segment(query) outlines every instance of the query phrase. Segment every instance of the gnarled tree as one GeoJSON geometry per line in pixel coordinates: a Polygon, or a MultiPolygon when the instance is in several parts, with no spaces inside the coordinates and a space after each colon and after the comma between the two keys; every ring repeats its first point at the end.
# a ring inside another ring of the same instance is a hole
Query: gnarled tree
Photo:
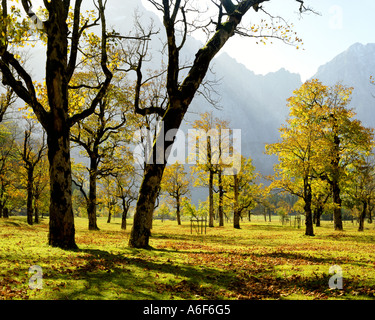
{"type": "MultiPolygon", "coordinates": [[[[209,39],[203,47],[199,49],[191,66],[186,68],[184,73],[181,72],[180,53],[186,41],[189,31],[197,29],[197,22],[193,24],[188,19],[188,14],[195,10],[193,2],[188,0],[163,1],[149,0],[163,15],[163,22],[166,35],[166,46],[168,50],[168,61],[166,81],[167,101],[165,109],[151,105],[146,108],[140,108],[136,100],[136,112],[143,114],[155,113],[160,115],[163,121],[160,133],[155,139],[153,146],[153,151],[145,167],[144,177],[141,185],[134,218],[134,222],[129,242],[130,247],[145,248],[149,247],[149,239],[151,232],[152,216],[165,165],[165,159],[169,159],[166,152],[174,141],[165,141],[163,132],[167,132],[171,129],[178,129],[194,97],[198,91],[206,75],[212,60],[232,36],[236,33],[252,36],[268,36],[277,37],[285,41],[297,39],[288,35],[289,28],[277,28],[271,30],[272,34],[251,33],[250,27],[246,33],[240,24],[243,17],[253,7],[256,13],[264,12],[261,5],[265,0],[245,0],[239,1],[223,0],[209,2],[216,5],[218,13],[217,20],[204,27],[209,35],[209,39]]],[[[142,82],[142,56],[137,69],[138,78],[135,96],[139,98],[142,82]]],[[[298,0],[300,12],[307,10],[302,0],[298,0]]],[[[274,19],[271,15],[267,15],[269,19],[274,19]]]]}
{"type": "Polygon", "coordinates": [[[72,206],[72,187],[70,149],[70,128],[76,123],[93,113],[96,107],[107,91],[112,79],[112,74],[107,65],[107,38],[105,12],[105,3],[101,0],[95,1],[97,19],[86,19],[82,17],[81,12],[82,0],[71,1],[65,0],[44,1],[46,21],[41,21],[32,9],[32,1],[28,0],[20,1],[25,14],[15,14],[16,6],[11,6],[12,1],[1,0],[0,69],[3,76],[3,84],[8,86],[27,104],[31,107],[47,134],[47,138],[50,180],[50,200],[49,244],[53,246],[67,249],[76,248],[74,222],[72,206]],[[86,110],[73,114],[69,114],[69,84],[76,70],[82,38],[89,28],[101,24],[101,43],[99,44],[101,61],[102,76],[97,92],[90,105],[86,110]],[[17,43],[23,45],[31,37],[40,37],[46,44],[46,71],[45,76],[48,100],[48,106],[42,104],[38,99],[34,82],[30,74],[21,64],[18,57],[12,52],[17,43]],[[37,33],[31,33],[31,20],[35,23],[38,29],[37,33]]]}

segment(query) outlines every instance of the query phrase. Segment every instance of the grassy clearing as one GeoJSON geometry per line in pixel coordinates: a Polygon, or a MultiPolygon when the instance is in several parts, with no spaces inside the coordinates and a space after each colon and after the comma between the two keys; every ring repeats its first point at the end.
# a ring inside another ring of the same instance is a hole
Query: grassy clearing
{"type": "Polygon", "coordinates": [[[153,250],[135,250],[127,247],[131,220],[128,231],[121,231],[119,219],[108,225],[103,218],[98,221],[100,231],[88,232],[86,219],[76,219],[76,240],[80,250],[65,251],[47,246],[48,223],[47,219],[37,226],[28,226],[23,218],[14,217],[8,220],[0,219],[0,299],[195,299],[375,299],[375,228],[371,224],[362,234],[356,231],[357,226],[348,223],[344,224],[345,232],[333,232],[331,223],[323,222],[323,226],[316,229],[316,237],[305,237],[302,229],[281,226],[278,222],[267,223],[262,220],[243,223],[241,230],[235,230],[229,225],[225,227],[207,228],[207,235],[191,235],[189,221],[178,227],[175,221],[155,221],[151,243],[153,250]],[[30,276],[28,270],[31,265],[40,265],[43,270],[43,290],[30,290],[28,284],[30,276]],[[329,269],[333,265],[339,265],[343,271],[344,290],[330,290],[328,284],[330,276],[329,269]]]}

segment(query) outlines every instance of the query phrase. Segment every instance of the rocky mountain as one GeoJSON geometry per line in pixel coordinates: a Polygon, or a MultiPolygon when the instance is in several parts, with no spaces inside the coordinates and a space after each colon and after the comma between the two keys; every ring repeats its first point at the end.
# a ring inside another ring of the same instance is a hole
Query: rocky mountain
{"type": "Polygon", "coordinates": [[[375,43],[365,44],[355,43],[346,50],[324,65],[320,67],[314,77],[318,79],[327,85],[333,85],[338,82],[354,88],[351,104],[357,114],[357,118],[361,120],[364,125],[375,128],[375,86],[370,83],[370,77],[375,75],[375,43]]]}
{"type": "MultiPolygon", "coordinates": [[[[217,93],[218,102],[217,109],[210,105],[202,96],[196,95],[181,128],[186,131],[201,112],[212,111],[215,117],[229,120],[231,129],[242,129],[242,155],[251,156],[258,171],[264,174],[271,174],[275,158],[264,155],[264,144],[276,142],[279,136],[278,129],[287,117],[286,99],[292,95],[293,91],[302,85],[300,76],[284,69],[265,75],[258,75],[247,68],[225,53],[221,53],[214,60],[212,64],[212,71],[207,76],[207,80],[216,82],[214,88],[217,93]]],[[[370,75],[375,76],[375,44],[369,44],[365,45],[357,43],[319,68],[314,77],[320,79],[324,84],[331,85],[339,81],[346,85],[355,87],[351,104],[355,109],[359,118],[367,126],[375,127],[374,109],[375,105],[375,86],[370,84],[370,75]]],[[[159,17],[154,13],[146,10],[143,6],[141,0],[111,0],[108,5],[107,17],[109,27],[118,29],[122,33],[134,32],[134,21],[135,11],[141,18],[142,24],[148,26],[153,19],[154,30],[160,30],[159,35],[155,36],[150,45],[152,52],[151,59],[146,68],[159,69],[162,58],[161,52],[163,44],[164,30],[159,17]]],[[[189,38],[180,59],[188,63],[193,61],[196,52],[204,44],[193,38],[189,38]]],[[[43,66],[44,48],[30,59],[31,73],[39,78],[44,78],[44,70],[36,67],[43,66]]]]}
{"type": "MultiPolygon", "coordinates": [[[[264,147],[266,143],[276,142],[279,136],[278,129],[285,120],[289,111],[286,106],[286,100],[294,90],[298,88],[302,83],[299,75],[290,73],[284,69],[265,75],[257,75],[235,60],[224,52],[213,61],[213,69],[215,73],[215,77],[221,80],[216,89],[220,94],[220,98],[219,103],[220,109],[216,110],[199,96],[194,100],[190,108],[191,112],[195,113],[207,111],[213,111],[214,116],[223,119],[230,121],[230,129],[241,129],[242,153],[245,156],[250,156],[258,170],[265,174],[271,174],[275,159],[264,154],[264,147]]],[[[193,117],[188,115],[187,120],[193,117]]],[[[208,75],[209,79],[213,75],[208,75]]]]}

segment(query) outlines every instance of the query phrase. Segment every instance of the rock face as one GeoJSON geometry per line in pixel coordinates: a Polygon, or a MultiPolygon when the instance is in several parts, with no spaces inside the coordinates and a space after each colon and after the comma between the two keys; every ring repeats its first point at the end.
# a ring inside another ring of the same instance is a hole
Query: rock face
{"type": "Polygon", "coordinates": [[[343,84],[354,88],[351,105],[357,113],[357,118],[361,120],[365,126],[375,127],[375,86],[370,83],[370,77],[375,75],[375,44],[372,43],[365,45],[359,43],[355,43],[345,51],[337,56],[332,60],[319,68],[314,78],[317,78],[327,85],[332,85],[339,81],[343,84]]]}

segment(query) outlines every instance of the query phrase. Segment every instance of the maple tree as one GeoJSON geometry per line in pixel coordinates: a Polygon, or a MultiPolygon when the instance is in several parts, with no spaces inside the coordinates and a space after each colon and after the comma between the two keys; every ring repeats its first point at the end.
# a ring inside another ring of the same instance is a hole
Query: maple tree
{"type": "MultiPolygon", "coordinates": [[[[87,199],[87,210],[89,222],[88,230],[99,230],[96,221],[97,195],[97,179],[110,174],[116,169],[112,159],[117,148],[126,141],[125,135],[128,128],[126,113],[128,113],[129,105],[126,95],[126,91],[123,87],[124,83],[120,79],[116,79],[115,84],[112,85],[105,96],[99,103],[98,107],[92,115],[74,125],[71,130],[71,141],[73,142],[84,150],[84,155],[89,158],[89,164],[87,169],[89,173],[89,189],[87,199]]],[[[85,88],[81,88],[74,93],[75,97],[71,99],[73,102],[77,100],[81,101],[81,105],[76,102],[75,107],[85,109],[87,101],[91,102],[90,92],[85,88]]],[[[92,73],[80,75],[79,76],[90,79],[97,79],[92,73]]],[[[123,165],[119,163],[118,166],[123,165]]]]}
{"type": "MultiPolygon", "coordinates": [[[[162,117],[162,129],[154,140],[152,152],[145,166],[144,175],[140,188],[134,218],[134,222],[129,241],[129,246],[137,248],[147,248],[151,231],[152,217],[166,163],[157,163],[156,156],[162,154],[168,160],[170,147],[173,141],[166,141],[163,132],[167,132],[171,129],[178,129],[194,97],[197,93],[208,71],[211,61],[233,35],[237,33],[255,37],[263,37],[268,35],[282,40],[289,43],[300,43],[301,41],[291,30],[290,26],[286,27],[285,20],[276,18],[268,13],[267,17],[273,21],[278,21],[279,25],[272,29],[273,34],[259,34],[259,28],[254,29],[249,28],[245,31],[240,24],[243,17],[253,8],[255,12],[265,12],[261,8],[262,0],[245,0],[234,2],[230,0],[212,1],[218,12],[216,23],[211,19],[212,23],[191,23],[188,17],[192,14],[201,14],[193,2],[176,0],[171,2],[166,0],[159,1],[149,0],[163,16],[163,24],[166,37],[167,59],[165,89],[166,93],[166,101],[162,106],[151,104],[142,108],[136,103],[136,111],[143,115],[150,114],[157,114],[162,117]],[[180,63],[180,54],[185,45],[188,34],[198,29],[203,29],[207,32],[208,40],[197,52],[191,65],[183,68],[180,63]]],[[[144,56],[140,55],[140,59],[136,69],[137,75],[136,98],[142,87],[142,63],[144,56]]],[[[298,0],[300,13],[307,11],[303,0],[298,0]]]]}
{"type": "Polygon", "coordinates": [[[373,155],[366,158],[360,163],[356,163],[351,169],[348,175],[350,182],[344,187],[345,196],[343,201],[347,207],[351,209],[353,214],[357,215],[358,223],[359,221],[358,231],[364,231],[364,220],[368,214],[369,222],[372,222],[371,214],[374,208],[375,192],[375,167],[374,158],[373,155]]]}
{"type": "MultiPolygon", "coordinates": [[[[35,198],[35,174],[36,168],[38,164],[46,154],[45,153],[46,149],[45,138],[44,134],[39,141],[32,137],[32,134],[35,134],[35,125],[32,121],[28,121],[27,127],[24,133],[23,147],[21,151],[21,157],[26,174],[27,178],[27,221],[29,225],[33,225],[33,215],[34,213],[33,202],[35,198]]],[[[36,211],[35,216],[35,223],[38,223],[39,221],[38,213],[36,211]]],[[[37,199],[38,201],[39,191],[41,190],[37,190],[37,199]]]]}
{"type": "Polygon", "coordinates": [[[76,248],[75,239],[75,233],[71,194],[70,129],[73,125],[93,113],[99,102],[104,96],[111,82],[113,76],[108,66],[108,57],[107,52],[108,42],[104,2],[100,0],[95,2],[97,16],[85,18],[81,13],[82,0],[77,0],[72,8],[69,1],[44,1],[44,22],[40,19],[32,9],[32,1],[20,1],[21,9],[14,5],[9,6],[10,1],[3,0],[1,3],[0,70],[3,76],[3,83],[11,88],[17,96],[32,108],[38,120],[46,131],[47,138],[50,180],[50,220],[48,241],[50,245],[63,248],[76,248]],[[87,34],[88,29],[101,24],[101,36],[97,51],[101,61],[101,80],[95,96],[87,110],[73,114],[69,114],[69,84],[76,70],[79,59],[79,52],[83,52],[82,36],[87,34]],[[12,53],[12,48],[25,46],[31,38],[41,41],[46,44],[46,82],[48,105],[43,105],[38,98],[35,84],[30,74],[20,63],[20,57],[12,53]]]}
{"type": "Polygon", "coordinates": [[[117,192],[116,196],[120,201],[122,208],[122,216],[121,229],[126,230],[127,226],[127,219],[129,211],[133,202],[137,200],[137,185],[139,176],[132,165],[130,168],[128,166],[126,169],[118,170],[115,175],[116,182],[117,188],[117,192]]]}
{"type": "Polygon", "coordinates": [[[258,175],[255,172],[255,168],[252,164],[251,158],[246,158],[242,156],[241,159],[241,169],[239,172],[235,172],[232,176],[224,176],[224,180],[223,184],[226,191],[224,194],[224,197],[229,200],[233,209],[233,227],[240,230],[240,220],[242,216],[245,211],[249,211],[256,206],[256,198],[260,190],[260,186],[256,184],[256,180],[258,175]]]}
{"type": "Polygon", "coordinates": [[[15,124],[4,122],[0,127],[0,141],[1,145],[0,152],[0,217],[8,218],[9,212],[9,202],[17,189],[16,186],[21,184],[19,174],[20,169],[19,166],[19,155],[17,152],[17,138],[19,134],[19,128],[15,124]]]}
{"type": "Polygon", "coordinates": [[[313,186],[314,180],[319,179],[325,181],[330,185],[333,199],[334,225],[335,230],[342,230],[340,185],[349,166],[359,161],[371,152],[372,144],[372,130],[364,127],[358,120],[354,119],[354,112],[347,107],[350,101],[351,88],[347,88],[339,84],[332,87],[324,86],[319,80],[314,79],[307,82],[294,92],[294,96],[288,99],[288,105],[290,109],[290,114],[286,125],[280,128],[281,136],[280,142],[266,146],[267,153],[278,155],[279,161],[275,168],[276,172],[272,186],[289,192],[302,198],[304,202],[304,208],[306,220],[306,235],[314,235],[312,214],[313,186]]]}
{"type": "Polygon", "coordinates": [[[218,203],[219,225],[223,227],[223,198],[224,192],[222,178],[225,166],[223,159],[224,150],[229,150],[230,146],[224,144],[229,144],[228,129],[228,121],[222,120],[213,116],[212,112],[205,112],[200,115],[200,118],[193,122],[193,128],[197,130],[196,135],[197,141],[193,141],[193,145],[195,142],[198,148],[192,148],[193,155],[189,155],[189,157],[198,158],[197,162],[192,168],[192,174],[197,177],[194,182],[194,186],[207,186],[209,193],[209,227],[214,227],[214,193],[215,179],[217,176],[217,183],[219,195],[218,203]],[[196,153],[198,153],[198,157],[196,157],[196,153]]]}
{"type": "Polygon", "coordinates": [[[373,129],[364,127],[360,121],[354,118],[355,112],[348,107],[350,103],[350,98],[353,88],[346,87],[339,83],[331,87],[325,87],[327,97],[324,100],[324,104],[319,107],[325,111],[324,122],[324,126],[322,129],[322,146],[326,146],[323,151],[326,155],[326,160],[322,168],[323,172],[317,172],[320,178],[329,183],[332,189],[334,224],[335,230],[343,230],[341,206],[342,206],[340,185],[345,184],[347,173],[351,166],[363,162],[364,158],[372,152],[373,129]]]}
{"type": "Polygon", "coordinates": [[[187,174],[184,170],[184,166],[177,162],[166,167],[161,184],[161,190],[167,193],[171,197],[175,200],[175,204],[177,221],[178,225],[181,225],[181,203],[183,196],[190,194],[190,188],[189,190],[190,182],[188,178],[187,174]]]}

